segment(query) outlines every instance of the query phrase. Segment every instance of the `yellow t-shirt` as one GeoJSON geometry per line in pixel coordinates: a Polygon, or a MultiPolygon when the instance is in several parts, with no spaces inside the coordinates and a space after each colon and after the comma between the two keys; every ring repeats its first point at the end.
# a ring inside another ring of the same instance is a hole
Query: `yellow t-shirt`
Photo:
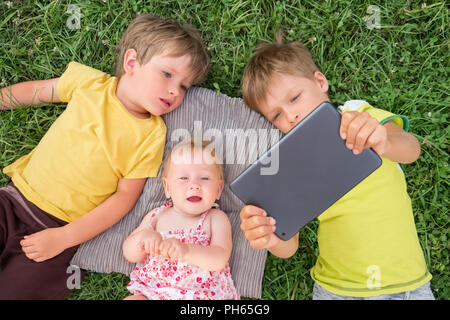
{"type": "Polygon", "coordinates": [[[66,109],[52,125],[36,147],[27,155],[22,157],[10,165],[4,168],[3,172],[12,178],[13,182],[26,198],[41,209],[62,220],[71,222],[92,210],[116,192],[119,179],[124,178],[132,179],[137,178],[156,177],[162,160],[166,133],[166,127],[161,117],[152,115],[147,119],[138,119],[129,113],[115,95],[118,78],[110,76],[100,71],[72,61],[58,81],[57,93],[60,100],[68,103],[66,109]]]}
{"type": "MultiPolygon", "coordinates": [[[[398,164],[386,158],[382,158],[382,164],[378,169],[319,216],[318,243],[320,252],[315,265],[311,271],[312,278],[320,285],[332,293],[347,296],[366,297],[414,290],[429,281],[431,276],[427,269],[415,226],[410,198],[407,193],[407,186],[403,172],[398,164]]],[[[352,100],[347,102],[340,108],[342,112],[352,110],[367,112],[382,123],[390,120],[407,130],[408,124],[406,118],[394,115],[384,110],[373,108],[366,101],[352,100]]]]}

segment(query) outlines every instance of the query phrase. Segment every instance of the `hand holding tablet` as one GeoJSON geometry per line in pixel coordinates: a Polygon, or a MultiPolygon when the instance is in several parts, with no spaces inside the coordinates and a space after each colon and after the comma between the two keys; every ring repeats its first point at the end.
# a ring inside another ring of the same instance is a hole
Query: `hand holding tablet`
{"type": "MultiPolygon", "coordinates": [[[[275,234],[282,240],[288,240],[309,222],[318,216],[374,171],[381,165],[381,158],[371,149],[365,149],[357,155],[347,148],[339,132],[341,117],[337,110],[328,102],[324,102],[306,117],[274,146],[248,168],[230,184],[230,188],[244,203],[256,206],[265,210],[269,216],[276,220],[275,234]],[[271,174],[261,174],[267,166],[268,157],[273,161],[279,161],[278,171],[271,174]],[[272,154],[279,154],[278,160],[273,158],[272,154]]],[[[270,224],[265,224],[265,228],[271,228],[270,224]]],[[[258,218],[266,219],[266,217],[260,216],[258,218]]]]}

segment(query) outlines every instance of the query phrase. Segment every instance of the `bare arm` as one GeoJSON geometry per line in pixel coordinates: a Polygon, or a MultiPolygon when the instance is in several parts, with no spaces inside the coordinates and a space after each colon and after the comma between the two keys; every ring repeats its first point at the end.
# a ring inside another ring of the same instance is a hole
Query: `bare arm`
{"type": "Polygon", "coordinates": [[[399,163],[412,163],[420,156],[420,145],[417,140],[412,134],[408,133],[390,121],[381,125],[376,118],[372,117],[366,112],[349,111],[342,114],[340,131],[341,137],[346,140],[346,146],[358,155],[364,149],[370,147],[381,156],[399,163]]]}
{"type": "Polygon", "coordinates": [[[121,179],[118,184],[116,193],[114,194],[94,209],[80,218],[62,227],[56,228],[50,228],[25,237],[20,243],[25,254],[29,258],[37,262],[41,262],[51,258],[59,254],[67,248],[80,244],[89,240],[107,229],[116,223],[133,207],[142,191],[145,183],[145,179],[121,179]]]}
{"type": "Polygon", "coordinates": [[[188,245],[187,251],[183,258],[185,260],[203,269],[210,271],[218,271],[224,268],[228,262],[231,252],[232,247],[231,226],[228,218],[225,213],[219,210],[216,210],[211,213],[211,241],[209,246],[205,246],[193,244],[188,245]]]}
{"type": "Polygon", "coordinates": [[[225,213],[219,210],[215,210],[210,213],[211,217],[211,240],[209,246],[205,246],[194,244],[186,244],[174,238],[170,238],[163,241],[159,246],[162,256],[168,257],[170,259],[181,259],[208,271],[218,271],[224,268],[228,262],[231,252],[232,245],[231,236],[231,225],[225,213]]]}
{"type": "Polygon", "coordinates": [[[265,248],[271,252],[274,255],[280,258],[288,258],[295,254],[298,248],[298,241],[299,237],[298,233],[293,237],[287,241],[283,241],[279,238],[278,238],[274,232],[276,228],[276,222],[273,217],[268,217],[263,209],[252,205],[247,205],[242,208],[240,215],[241,221],[241,229],[243,232],[251,247],[255,249],[261,249],[265,248]]]}
{"type": "Polygon", "coordinates": [[[61,102],[57,94],[57,85],[59,78],[55,78],[47,80],[28,81],[15,84],[2,89],[0,93],[0,110],[8,110],[19,106],[38,105],[42,103],[57,103],[61,102]]]}
{"type": "Polygon", "coordinates": [[[156,219],[153,219],[152,226],[153,230],[149,228],[149,222],[150,224],[152,214],[154,210],[153,210],[145,216],[141,223],[126,239],[123,244],[123,254],[126,260],[132,263],[140,262],[140,261],[144,260],[147,255],[150,254],[154,255],[159,248],[159,244],[162,240],[159,232],[155,231],[155,223],[156,219]],[[151,238],[147,241],[142,241],[147,238],[151,238]]]}
{"type": "Polygon", "coordinates": [[[410,133],[406,132],[402,129],[390,121],[383,125],[386,129],[387,133],[387,139],[388,141],[386,149],[382,156],[392,160],[399,163],[405,163],[403,164],[411,163],[417,160],[420,155],[421,151],[420,145],[416,137],[410,133]]]}
{"type": "Polygon", "coordinates": [[[286,241],[279,239],[278,243],[271,247],[266,248],[272,253],[270,254],[272,254],[280,258],[288,258],[294,255],[298,248],[298,246],[299,234],[297,233],[290,239],[286,241]]]}
{"type": "Polygon", "coordinates": [[[116,193],[94,209],[82,217],[63,227],[67,236],[67,241],[66,246],[70,247],[87,241],[104,231],[116,223],[132,209],[139,197],[143,189],[146,179],[121,179],[119,181],[116,193]]]}

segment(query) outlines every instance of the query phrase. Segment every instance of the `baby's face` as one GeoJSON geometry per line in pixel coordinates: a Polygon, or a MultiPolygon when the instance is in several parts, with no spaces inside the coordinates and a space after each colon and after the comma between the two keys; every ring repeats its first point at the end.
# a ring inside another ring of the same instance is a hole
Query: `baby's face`
{"type": "Polygon", "coordinates": [[[281,131],[286,134],[298,123],[317,107],[321,102],[330,101],[327,94],[328,84],[327,80],[323,74],[317,71],[314,75],[313,79],[285,74],[278,73],[273,76],[268,86],[268,91],[265,101],[258,106],[261,113],[281,131]]]}
{"type": "Polygon", "coordinates": [[[219,199],[225,182],[220,178],[218,168],[213,157],[205,151],[203,153],[203,160],[201,149],[196,149],[199,157],[195,159],[193,152],[187,151],[192,156],[184,157],[180,154],[187,148],[181,148],[173,152],[166,177],[162,179],[166,196],[171,198],[175,209],[184,214],[194,215],[198,215],[211,208],[214,202],[219,199]]]}

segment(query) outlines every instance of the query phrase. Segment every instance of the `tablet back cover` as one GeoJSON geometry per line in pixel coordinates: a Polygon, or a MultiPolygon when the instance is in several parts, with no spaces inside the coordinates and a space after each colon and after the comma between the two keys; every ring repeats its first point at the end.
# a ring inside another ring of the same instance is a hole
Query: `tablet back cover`
{"type": "Polygon", "coordinates": [[[280,239],[287,240],[296,234],[300,229],[327,209],[381,165],[381,159],[372,149],[366,149],[358,155],[354,155],[352,151],[346,148],[345,143],[339,135],[340,115],[330,103],[324,102],[299,123],[274,146],[248,168],[229,185],[231,189],[244,203],[254,205],[264,209],[268,214],[276,219],[276,234],[280,239]],[[271,165],[268,161],[276,161],[272,155],[278,152],[279,157],[278,171],[274,174],[270,175],[260,174],[271,165]]]}

